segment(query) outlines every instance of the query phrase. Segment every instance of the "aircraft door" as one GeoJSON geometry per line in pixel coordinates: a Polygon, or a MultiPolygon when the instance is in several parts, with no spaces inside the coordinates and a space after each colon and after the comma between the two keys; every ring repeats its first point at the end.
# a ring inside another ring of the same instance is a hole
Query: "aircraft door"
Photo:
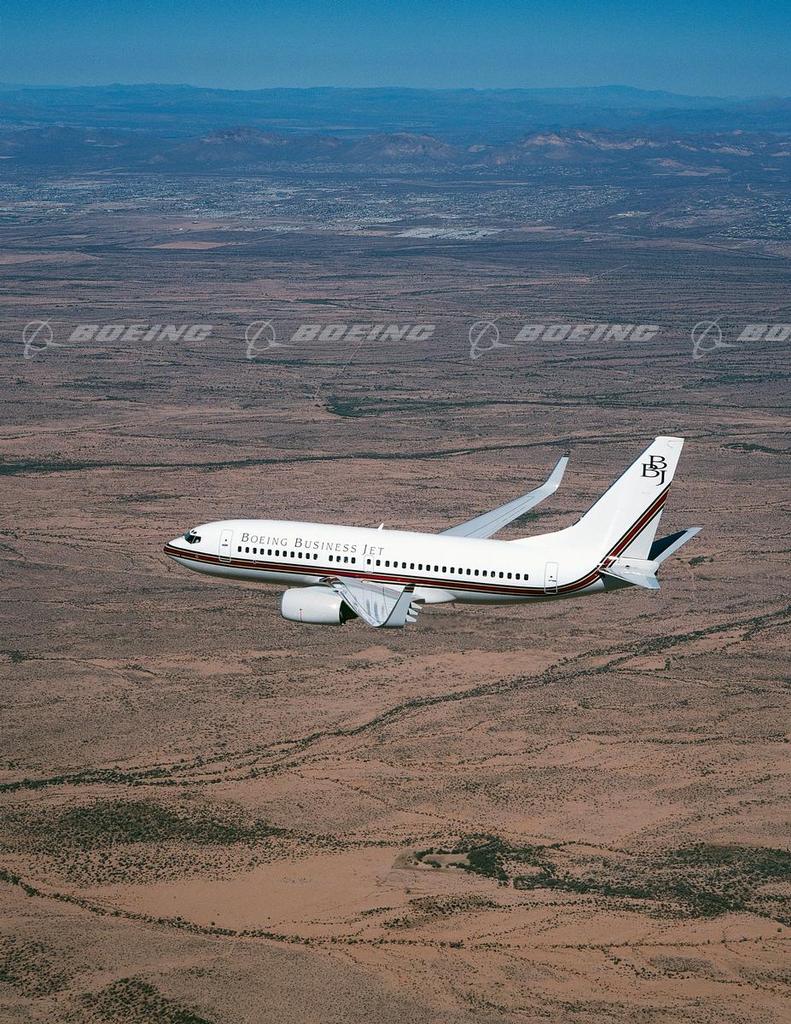
{"type": "Polygon", "coordinates": [[[554,562],[547,562],[545,568],[545,580],[544,587],[545,593],[557,593],[558,585],[558,563],[554,562]]]}
{"type": "Polygon", "coordinates": [[[221,562],[229,563],[231,559],[233,530],[229,529],[223,529],[220,534],[219,547],[219,557],[221,562]]]}

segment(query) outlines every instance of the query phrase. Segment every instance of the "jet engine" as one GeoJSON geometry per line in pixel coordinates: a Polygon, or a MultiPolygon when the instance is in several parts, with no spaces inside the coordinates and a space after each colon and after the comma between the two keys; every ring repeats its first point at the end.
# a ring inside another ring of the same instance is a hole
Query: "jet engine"
{"type": "Polygon", "coordinates": [[[306,624],[336,625],[344,623],[355,616],[354,612],[344,603],[341,597],[326,587],[318,586],[288,589],[284,592],[281,599],[281,615],[285,619],[306,624]]]}

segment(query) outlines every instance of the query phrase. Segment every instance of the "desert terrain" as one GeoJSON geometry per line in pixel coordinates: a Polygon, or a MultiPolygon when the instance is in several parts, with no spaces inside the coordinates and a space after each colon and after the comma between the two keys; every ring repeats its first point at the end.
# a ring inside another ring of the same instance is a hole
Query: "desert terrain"
{"type": "Polygon", "coordinates": [[[791,864],[788,823],[789,340],[735,341],[745,324],[790,322],[791,238],[784,190],[711,175],[580,182],[370,175],[167,176],[105,171],[3,181],[0,311],[2,562],[0,813],[0,1020],[144,1024],[624,1022],[779,1022],[788,1019],[791,864]],[[280,619],[277,589],[227,585],[182,571],[161,553],[165,541],[202,522],[245,515],[440,530],[537,486],[567,448],[572,460],[560,491],[506,537],[557,529],[573,522],[658,432],[688,438],[659,533],[702,524],[704,532],[662,568],[662,590],[512,608],[430,607],[405,631],[304,627],[280,619]],[[434,324],[422,341],[290,341],[303,324],[434,324]],[[654,324],[649,339],[516,341],[523,324],[654,324]],[[210,324],[203,336],[70,340],[78,324],[210,324]],[[726,345],[693,357],[696,325],[716,319],[726,345]],[[485,351],[471,348],[471,325],[495,321],[500,341],[485,351]],[[265,323],[284,347],[250,343],[249,325],[265,323]]]}

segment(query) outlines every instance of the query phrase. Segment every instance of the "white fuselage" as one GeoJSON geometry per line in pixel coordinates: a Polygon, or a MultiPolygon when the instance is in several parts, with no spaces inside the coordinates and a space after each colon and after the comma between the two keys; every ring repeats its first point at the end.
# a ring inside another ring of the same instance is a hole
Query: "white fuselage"
{"type": "Polygon", "coordinates": [[[321,625],[342,624],[353,616],[376,628],[400,628],[415,621],[422,605],[454,601],[487,604],[551,600],[636,586],[653,592],[660,588],[656,572],[665,559],[700,531],[696,526],[656,541],[656,532],[683,444],[683,438],[659,435],[575,523],[559,531],[511,541],[489,539],[557,490],[569,457],[562,455],[546,482],[528,493],[437,534],[264,519],[244,519],[207,523],[166,544],[164,552],[186,568],[229,580],[284,585],[280,613],[290,621],[321,625]]]}
{"type": "Polygon", "coordinates": [[[500,603],[568,597],[607,589],[598,570],[604,562],[605,550],[582,550],[570,529],[516,541],[504,541],[313,523],[270,520],[233,520],[206,524],[191,531],[198,539],[191,542],[180,536],[166,545],[165,552],[183,566],[212,576],[247,582],[301,586],[316,584],[328,576],[415,586],[415,597],[432,604],[453,601],[472,603],[500,603]]]}

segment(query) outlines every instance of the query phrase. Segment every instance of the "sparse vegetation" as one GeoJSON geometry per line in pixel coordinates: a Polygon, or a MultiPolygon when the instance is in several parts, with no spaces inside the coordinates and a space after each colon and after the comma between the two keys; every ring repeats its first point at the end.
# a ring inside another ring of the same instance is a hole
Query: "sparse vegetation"
{"type": "Polygon", "coordinates": [[[390,930],[394,930],[418,926],[434,920],[438,920],[460,914],[496,908],[500,905],[495,901],[479,895],[460,895],[458,896],[430,896],[414,898],[409,901],[410,912],[406,914],[399,915],[384,922],[384,927],[390,930]]]}
{"type": "MultiPolygon", "coordinates": [[[[13,936],[0,936],[0,985],[5,985],[14,991],[26,997],[39,998],[60,991],[68,985],[68,975],[63,966],[58,964],[54,955],[39,942],[29,941],[13,936]]],[[[0,872],[0,880],[6,880],[3,876],[0,872]]]]}
{"type": "MultiPolygon", "coordinates": [[[[788,673],[784,647],[791,618],[782,582],[790,547],[777,528],[785,500],[787,342],[744,344],[692,361],[691,325],[719,313],[726,343],[751,319],[787,318],[789,237],[788,141],[769,136],[753,156],[715,152],[752,143],[723,134],[695,156],[710,178],[663,166],[653,145],[634,161],[617,133],[597,142],[559,132],[536,159],[518,143],[497,181],[371,173],[215,174],[207,164],[187,180],[171,166],[119,174],[119,148],[88,139],[107,172],[30,176],[14,151],[23,134],[11,125],[2,171],[8,408],[0,483],[6,483],[3,763],[0,778],[0,889],[9,943],[0,947],[0,1018],[57,1024],[230,1024],[231,1018],[401,1021],[741,1022],[779,1019],[787,989],[788,856],[781,833],[788,673]],[[704,537],[665,563],[660,598],[635,591],[559,604],[426,609],[415,631],[302,630],[279,619],[275,590],[228,586],[175,569],[159,545],[189,525],[234,514],[326,519],[438,531],[538,485],[563,448],[574,452],[563,489],[500,535],[502,541],[566,526],[602,492],[654,428],[690,435],[659,533],[702,522],[704,537]],[[245,359],[245,325],[271,313],[280,343],[302,322],[429,320],[437,326],[429,344],[307,343],[245,359]],[[50,313],[56,342],[76,323],[212,320],[206,342],[81,343],[22,358],[23,324],[50,313]],[[523,324],[618,320],[662,325],[656,340],[516,342],[523,324]],[[468,328],[479,316],[496,318],[504,347],[471,359],[468,328]],[[476,242],[462,233],[481,227],[502,230],[476,242]]],[[[69,151],[73,130],[37,133],[37,146],[69,151]]],[[[245,141],[216,138],[199,148],[210,155],[245,141]]]]}
{"type": "Polygon", "coordinates": [[[2,649],[0,653],[1,654],[9,658],[12,664],[18,664],[28,659],[28,655],[23,652],[16,649],[2,649]]]}
{"type": "Polygon", "coordinates": [[[46,817],[20,808],[0,815],[3,843],[7,849],[45,857],[58,872],[73,881],[95,883],[170,876],[202,870],[212,872],[231,862],[251,866],[270,856],[270,843],[291,834],[287,831],[256,819],[247,819],[236,807],[197,805],[191,802],[168,805],[148,800],[125,800],[115,799],[68,807],[46,817]]]}
{"type": "Polygon", "coordinates": [[[126,843],[161,843],[173,841],[201,845],[229,845],[237,843],[254,844],[285,832],[260,821],[248,822],[202,808],[164,806],[149,800],[111,800],[97,802],[69,809],[47,822],[47,831],[42,830],[38,840],[50,850],[68,846],[90,849],[126,843]]]}
{"type": "Polygon", "coordinates": [[[95,993],[84,994],[80,1001],[83,1007],[97,1018],[110,1024],[212,1024],[208,1019],[162,995],[155,986],[137,977],[119,979],[95,993]]]}
{"type": "Polygon", "coordinates": [[[566,844],[518,847],[493,836],[468,837],[453,845],[416,852],[416,860],[438,866],[437,856],[450,858],[445,866],[480,874],[521,890],[548,889],[635,901],[647,911],[707,918],[731,911],[749,911],[791,925],[791,907],[786,896],[762,891],[762,887],[772,881],[791,882],[791,852],[780,849],[699,843],[656,853],[570,855],[566,844]]]}

